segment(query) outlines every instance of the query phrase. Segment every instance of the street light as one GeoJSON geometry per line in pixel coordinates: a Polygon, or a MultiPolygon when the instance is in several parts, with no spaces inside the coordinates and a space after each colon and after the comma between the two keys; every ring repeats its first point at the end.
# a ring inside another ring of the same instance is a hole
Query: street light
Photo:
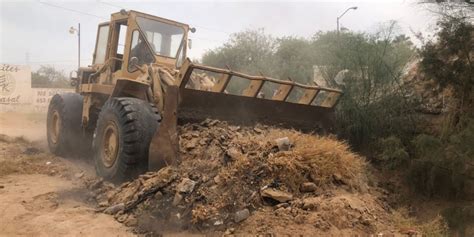
{"type": "Polygon", "coordinates": [[[71,34],[75,34],[77,31],[78,43],[78,71],[80,67],[80,23],[78,23],[78,27],[77,29],[71,26],[69,30],[70,35],[71,34]]]}
{"type": "Polygon", "coordinates": [[[346,14],[349,10],[355,10],[359,7],[355,6],[353,7],[351,7],[347,9],[338,17],[337,18],[337,33],[339,34],[340,29],[339,28],[339,21],[342,17],[345,13],[346,14]]]}

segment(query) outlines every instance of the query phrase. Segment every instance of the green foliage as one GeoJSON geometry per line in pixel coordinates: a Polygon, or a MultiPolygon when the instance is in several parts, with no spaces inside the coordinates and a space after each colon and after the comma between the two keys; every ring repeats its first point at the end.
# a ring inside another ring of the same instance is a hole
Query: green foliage
{"type": "Polygon", "coordinates": [[[414,186],[415,190],[419,191],[429,196],[434,196],[454,198],[461,198],[465,197],[465,189],[464,185],[467,179],[474,178],[470,176],[474,167],[471,164],[474,158],[471,154],[472,150],[472,140],[459,140],[460,137],[466,138],[470,138],[474,136],[474,123],[457,135],[452,136],[449,140],[444,142],[433,136],[422,134],[417,136],[413,141],[413,145],[415,149],[415,156],[409,172],[408,179],[414,186]]]}
{"type": "Polygon", "coordinates": [[[338,108],[337,118],[338,132],[343,138],[348,139],[356,149],[369,148],[379,138],[395,135],[406,142],[414,132],[415,126],[414,102],[408,100],[404,97],[405,93],[400,85],[400,78],[404,67],[414,53],[411,43],[402,35],[397,36],[394,32],[394,25],[390,24],[384,31],[371,35],[347,33],[342,34],[331,40],[330,35],[316,36],[316,40],[330,44],[326,47],[320,47],[321,54],[325,55],[331,65],[328,69],[326,75],[331,78],[342,69],[349,69],[352,73],[347,77],[343,88],[345,93],[338,108]]]}
{"type": "Polygon", "coordinates": [[[472,52],[474,52],[474,39],[473,35],[474,29],[474,25],[463,17],[450,17],[446,16],[438,22],[439,30],[436,36],[436,41],[430,41],[425,44],[420,52],[422,59],[421,63],[422,69],[428,78],[435,80],[443,87],[450,86],[455,90],[454,96],[460,100],[459,107],[456,113],[461,113],[472,112],[472,106],[474,103],[474,93],[473,89],[474,85],[474,65],[472,52]]]}
{"type": "MultiPolygon", "coordinates": [[[[360,149],[364,146],[372,144],[379,138],[394,134],[400,137],[404,137],[413,132],[414,124],[414,118],[410,115],[413,110],[404,97],[399,85],[400,78],[404,65],[408,62],[414,51],[412,44],[405,35],[396,34],[396,25],[393,21],[387,25],[383,26],[379,32],[372,34],[345,32],[338,34],[334,31],[316,33],[311,39],[292,37],[273,38],[262,30],[249,30],[235,34],[231,38],[229,42],[214,50],[207,52],[203,57],[203,63],[214,66],[223,67],[227,65],[234,70],[257,74],[261,73],[285,80],[289,78],[295,81],[305,84],[313,84],[313,66],[317,65],[321,70],[327,85],[331,87],[342,87],[334,81],[335,76],[342,70],[348,70],[343,85],[344,94],[337,109],[337,131],[340,136],[350,141],[353,146],[360,149]]],[[[245,83],[234,83],[229,85],[229,91],[235,91],[237,87],[244,87],[245,83]]],[[[264,85],[263,92],[271,95],[274,88],[264,85]]]]}
{"type": "Polygon", "coordinates": [[[405,147],[402,143],[400,139],[394,136],[390,136],[379,141],[379,147],[380,151],[381,151],[377,157],[380,162],[381,162],[383,166],[389,169],[393,169],[402,167],[406,167],[409,163],[409,155],[405,147]]]}
{"type": "Polygon", "coordinates": [[[443,210],[442,214],[448,225],[450,229],[457,230],[458,230],[458,236],[466,236],[466,230],[470,225],[474,224],[474,205],[470,205],[466,206],[457,206],[448,208],[444,210],[443,210]]]}
{"type": "Polygon", "coordinates": [[[473,88],[474,84],[472,57],[474,49],[473,25],[464,18],[446,16],[438,22],[440,28],[436,36],[436,41],[427,42],[419,52],[422,57],[421,68],[426,77],[437,82],[443,87],[451,88],[457,101],[454,105],[455,109],[448,113],[443,124],[443,131],[440,137],[423,134],[416,137],[412,142],[414,149],[414,159],[410,168],[408,178],[416,190],[431,196],[437,196],[463,199],[470,192],[465,185],[469,179],[474,179],[474,92],[473,88]]]}
{"type": "Polygon", "coordinates": [[[69,88],[71,87],[70,82],[65,76],[63,71],[56,70],[53,66],[51,66],[41,65],[39,69],[35,72],[32,72],[31,77],[32,88],[69,88]]]}
{"type": "Polygon", "coordinates": [[[266,34],[262,28],[257,30],[248,30],[233,34],[228,42],[227,42],[222,46],[216,49],[206,52],[203,58],[203,63],[209,65],[219,67],[229,67],[234,70],[239,71],[244,71],[248,73],[269,73],[272,68],[272,60],[271,60],[275,50],[275,39],[271,36],[266,34]]]}
{"type": "Polygon", "coordinates": [[[412,142],[416,152],[417,157],[425,157],[431,160],[438,160],[441,158],[442,154],[442,145],[441,141],[437,138],[436,137],[424,134],[419,134],[421,135],[416,136],[412,142]]]}

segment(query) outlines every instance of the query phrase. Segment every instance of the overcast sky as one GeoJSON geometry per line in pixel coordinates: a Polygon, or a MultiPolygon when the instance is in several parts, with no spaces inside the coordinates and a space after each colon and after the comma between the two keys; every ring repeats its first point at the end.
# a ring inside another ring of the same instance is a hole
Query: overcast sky
{"type": "Polygon", "coordinates": [[[23,64],[28,62],[34,69],[43,64],[50,64],[66,71],[75,69],[77,62],[77,36],[71,35],[68,31],[71,26],[77,27],[77,23],[81,23],[81,65],[85,66],[91,63],[98,23],[107,21],[112,13],[118,11],[122,8],[136,10],[186,23],[196,28],[197,32],[191,35],[193,46],[188,56],[192,58],[200,58],[205,51],[222,45],[232,33],[248,29],[264,28],[266,32],[275,36],[293,36],[310,37],[317,31],[335,30],[336,26],[336,17],[349,7],[358,6],[357,10],[348,12],[341,20],[342,26],[354,31],[374,31],[380,23],[395,20],[399,22],[401,32],[411,35],[411,31],[427,32],[433,27],[435,19],[424,7],[410,0],[366,1],[308,1],[304,2],[284,1],[262,1],[258,2],[244,1],[189,1],[185,2],[169,1],[120,1],[104,0],[82,1],[53,1],[49,0],[33,1],[10,1],[0,0],[0,63],[23,64]]]}

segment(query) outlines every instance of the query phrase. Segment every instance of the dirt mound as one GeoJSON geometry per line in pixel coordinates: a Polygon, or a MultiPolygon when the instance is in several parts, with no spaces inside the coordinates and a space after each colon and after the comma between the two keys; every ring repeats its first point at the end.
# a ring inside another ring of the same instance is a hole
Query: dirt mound
{"type": "Polygon", "coordinates": [[[101,181],[90,182],[91,188],[96,190],[97,198],[104,212],[115,216],[119,221],[129,225],[138,225],[139,229],[158,232],[182,230],[219,231],[230,233],[270,233],[274,232],[292,234],[299,233],[298,229],[305,231],[338,234],[349,232],[371,233],[388,229],[391,224],[386,213],[389,209],[378,196],[378,192],[367,185],[366,169],[364,159],[350,151],[347,145],[331,137],[303,134],[293,130],[278,129],[264,126],[248,127],[238,127],[214,120],[207,120],[200,124],[188,124],[180,127],[180,154],[183,162],[177,167],[168,167],[159,171],[145,174],[116,188],[101,181]]]}

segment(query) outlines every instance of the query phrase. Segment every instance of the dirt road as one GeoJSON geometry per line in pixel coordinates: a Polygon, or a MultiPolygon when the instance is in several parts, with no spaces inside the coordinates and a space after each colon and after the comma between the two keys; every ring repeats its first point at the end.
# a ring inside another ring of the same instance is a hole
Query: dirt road
{"type": "Polygon", "coordinates": [[[0,115],[0,134],[6,134],[0,136],[0,236],[134,236],[131,230],[116,221],[112,216],[96,212],[94,196],[85,186],[84,180],[95,175],[91,166],[84,161],[74,161],[56,157],[45,151],[46,145],[44,137],[44,116],[35,114],[27,115],[9,113],[0,115]]]}

